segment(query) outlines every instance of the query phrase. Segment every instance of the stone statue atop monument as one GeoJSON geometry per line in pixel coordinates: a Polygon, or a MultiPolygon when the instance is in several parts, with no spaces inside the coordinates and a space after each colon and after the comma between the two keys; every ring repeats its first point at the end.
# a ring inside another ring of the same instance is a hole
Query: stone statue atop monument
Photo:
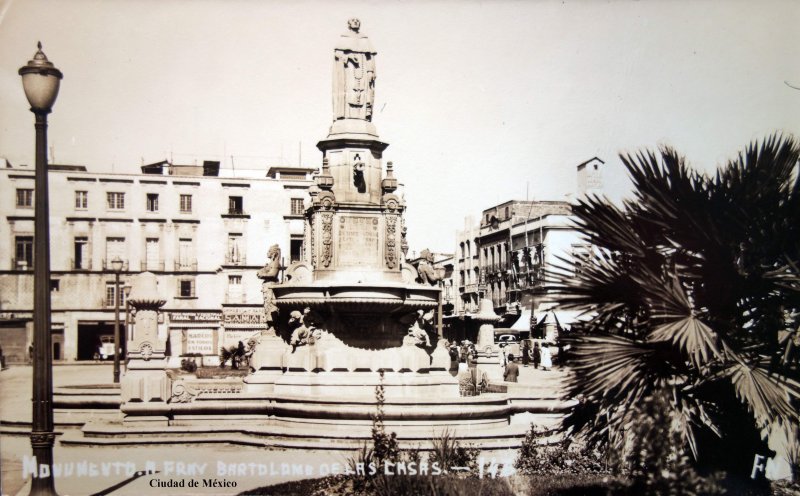
{"type": "Polygon", "coordinates": [[[334,120],[345,119],[358,119],[371,121],[373,112],[375,79],[376,79],[375,60],[376,52],[368,38],[360,32],[360,21],[356,18],[348,20],[348,31],[342,35],[335,47],[334,54],[333,95],[333,108],[334,120]]]}

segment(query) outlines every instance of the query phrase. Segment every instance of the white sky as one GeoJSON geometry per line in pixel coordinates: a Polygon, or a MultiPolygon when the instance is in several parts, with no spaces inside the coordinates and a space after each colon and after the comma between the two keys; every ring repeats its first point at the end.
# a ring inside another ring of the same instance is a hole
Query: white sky
{"type": "Polygon", "coordinates": [[[137,172],[140,165],[170,157],[182,163],[227,157],[223,167],[242,166],[297,165],[301,150],[303,166],[319,167],[322,159],[314,144],[326,136],[331,120],[332,49],[348,18],[358,16],[378,52],[374,124],[388,147],[383,161],[392,160],[406,192],[411,250],[453,251],[455,230],[463,228],[464,218],[505,200],[530,198],[559,199],[575,190],[575,165],[597,155],[607,162],[606,191],[617,199],[629,188],[617,153],[670,143],[699,168],[711,171],[751,141],[778,130],[800,135],[800,92],[783,83],[800,84],[800,2],[700,1],[383,2],[145,1],[14,1],[0,3],[0,154],[15,164],[34,162],[33,116],[28,110],[17,71],[34,54],[37,40],[65,77],[50,122],[49,138],[57,163],[85,164],[93,171],[137,172]]]}

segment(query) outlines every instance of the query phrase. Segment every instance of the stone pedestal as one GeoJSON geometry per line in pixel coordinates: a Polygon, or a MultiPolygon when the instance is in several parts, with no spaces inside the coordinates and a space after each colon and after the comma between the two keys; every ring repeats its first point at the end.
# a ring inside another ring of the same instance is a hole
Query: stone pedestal
{"type": "Polygon", "coordinates": [[[493,352],[478,352],[476,368],[481,374],[485,374],[487,379],[490,381],[498,381],[502,382],[504,380],[503,376],[504,372],[502,365],[500,363],[500,357],[499,352],[493,352]]]}
{"type": "Polygon", "coordinates": [[[122,412],[126,414],[125,423],[140,422],[166,424],[167,418],[162,415],[143,415],[140,411],[134,418],[128,415],[128,406],[135,403],[164,404],[169,401],[172,393],[172,382],[167,374],[166,339],[160,337],[158,330],[158,315],[160,307],[165,304],[165,300],[161,299],[157,290],[157,283],[155,275],[149,272],[144,272],[135,277],[129,299],[134,315],[134,324],[128,337],[127,350],[128,364],[121,383],[122,412]]]}
{"type": "Polygon", "coordinates": [[[250,359],[250,366],[254,371],[244,379],[244,392],[251,393],[273,393],[275,380],[283,374],[283,358],[285,353],[292,349],[278,336],[272,328],[263,332],[250,359]]]}
{"type": "Polygon", "coordinates": [[[121,392],[124,412],[124,403],[132,402],[165,402],[171,397],[171,381],[166,373],[166,358],[154,360],[131,359],[128,364],[126,372],[122,382],[121,392]]]}
{"type": "Polygon", "coordinates": [[[482,323],[478,332],[478,339],[476,345],[477,353],[477,362],[476,367],[480,374],[485,374],[488,381],[503,381],[504,370],[501,364],[501,350],[495,345],[494,328],[494,323],[501,318],[494,313],[492,302],[486,298],[480,301],[478,314],[475,316],[475,320],[482,323]]]}

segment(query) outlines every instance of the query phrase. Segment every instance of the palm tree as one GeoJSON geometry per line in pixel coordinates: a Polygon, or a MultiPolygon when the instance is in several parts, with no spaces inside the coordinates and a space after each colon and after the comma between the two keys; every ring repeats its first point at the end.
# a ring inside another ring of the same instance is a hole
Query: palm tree
{"type": "Polygon", "coordinates": [[[582,334],[569,338],[573,353],[573,372],[565,394],[582,400],[566,419],[563,427],[584,436],[591,445],[628,449],[646,441],[629,439],[641,414],[641,406],[658,394],[669,398],[670,415],[685,445],[702,466],[710,467],[720,459],[725,470],[748,474],[761,438],[760,429],[797,425],[798,369],[792,343],[796,338],[800,300],[800,182],[797,177],[800,146],[795,138],[777,135],[751,145],[711,177],[691,170],[683,157],[671,148],[620,156],[635,186],[634,198],[619,207],[597,196],[581,200],[574,207],[578,227],[595,248],[592,258],[577,271],[569,259],[554,277],[550,287],[559,297],[561,307],[582,310],[588,319],[582,334]]]}

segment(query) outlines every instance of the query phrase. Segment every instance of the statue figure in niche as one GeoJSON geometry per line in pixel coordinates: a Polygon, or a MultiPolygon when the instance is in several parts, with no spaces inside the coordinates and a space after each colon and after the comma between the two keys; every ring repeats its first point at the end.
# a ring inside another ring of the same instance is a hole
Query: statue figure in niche
{"type": "Polygon", "coordinates": [[[375,67],[375,58],[376,52],[367,37],[359,33],[361,22],[357,19],[349,19],[348,24],[348,32],[342,35],[334,50],[333,99],[334,120],[343,119],[359,119],[371,121],[374,101],[374,89],[376,76],[375,67]]]}
{"type": "Polygon", "coordinates": [[[434,257],[432,253],[427,249],[424,249],[421,254],[421,259],[417,268],[421,284],[427,284],[433,286],[443,279],[444,275],[443,271],[439,271],[433,267],[434,257]]]}
{"type": "Polygon", "coordinates": [[[265,266],[258,271],[257,275],[262,281],[262,293],[264,301],[264,310],[268,327],[272,327],[272,325],[278,312],[278,308],[275,303],[275,298],[273,290],[271,289],[272,285],[279,281],[279,275],[281,268],[281,251],[278,245],[274,244],[269,249],[265,266]]]}
{"type": "Polygon", "coordinates": [[[409,341],[418,346],[430,347],[431,345],[429,333],[433,330],[433,325],[434,309],[426,313],[421,309],[416,312],[417,313],[416,317],[413,323],[409,328],[407,336],[408,340],[404,340],[405,342],[409,341]]]}
{"type": "Polygon", "coordinates": [[[354,157],[353,170],[353,174],[354,184],[356,187],[358,192],[362,193],[366,192],[366,184],[364,174],[366,166],[364,162],[361,158],[360,154],[357,153],[354,157]]]}

